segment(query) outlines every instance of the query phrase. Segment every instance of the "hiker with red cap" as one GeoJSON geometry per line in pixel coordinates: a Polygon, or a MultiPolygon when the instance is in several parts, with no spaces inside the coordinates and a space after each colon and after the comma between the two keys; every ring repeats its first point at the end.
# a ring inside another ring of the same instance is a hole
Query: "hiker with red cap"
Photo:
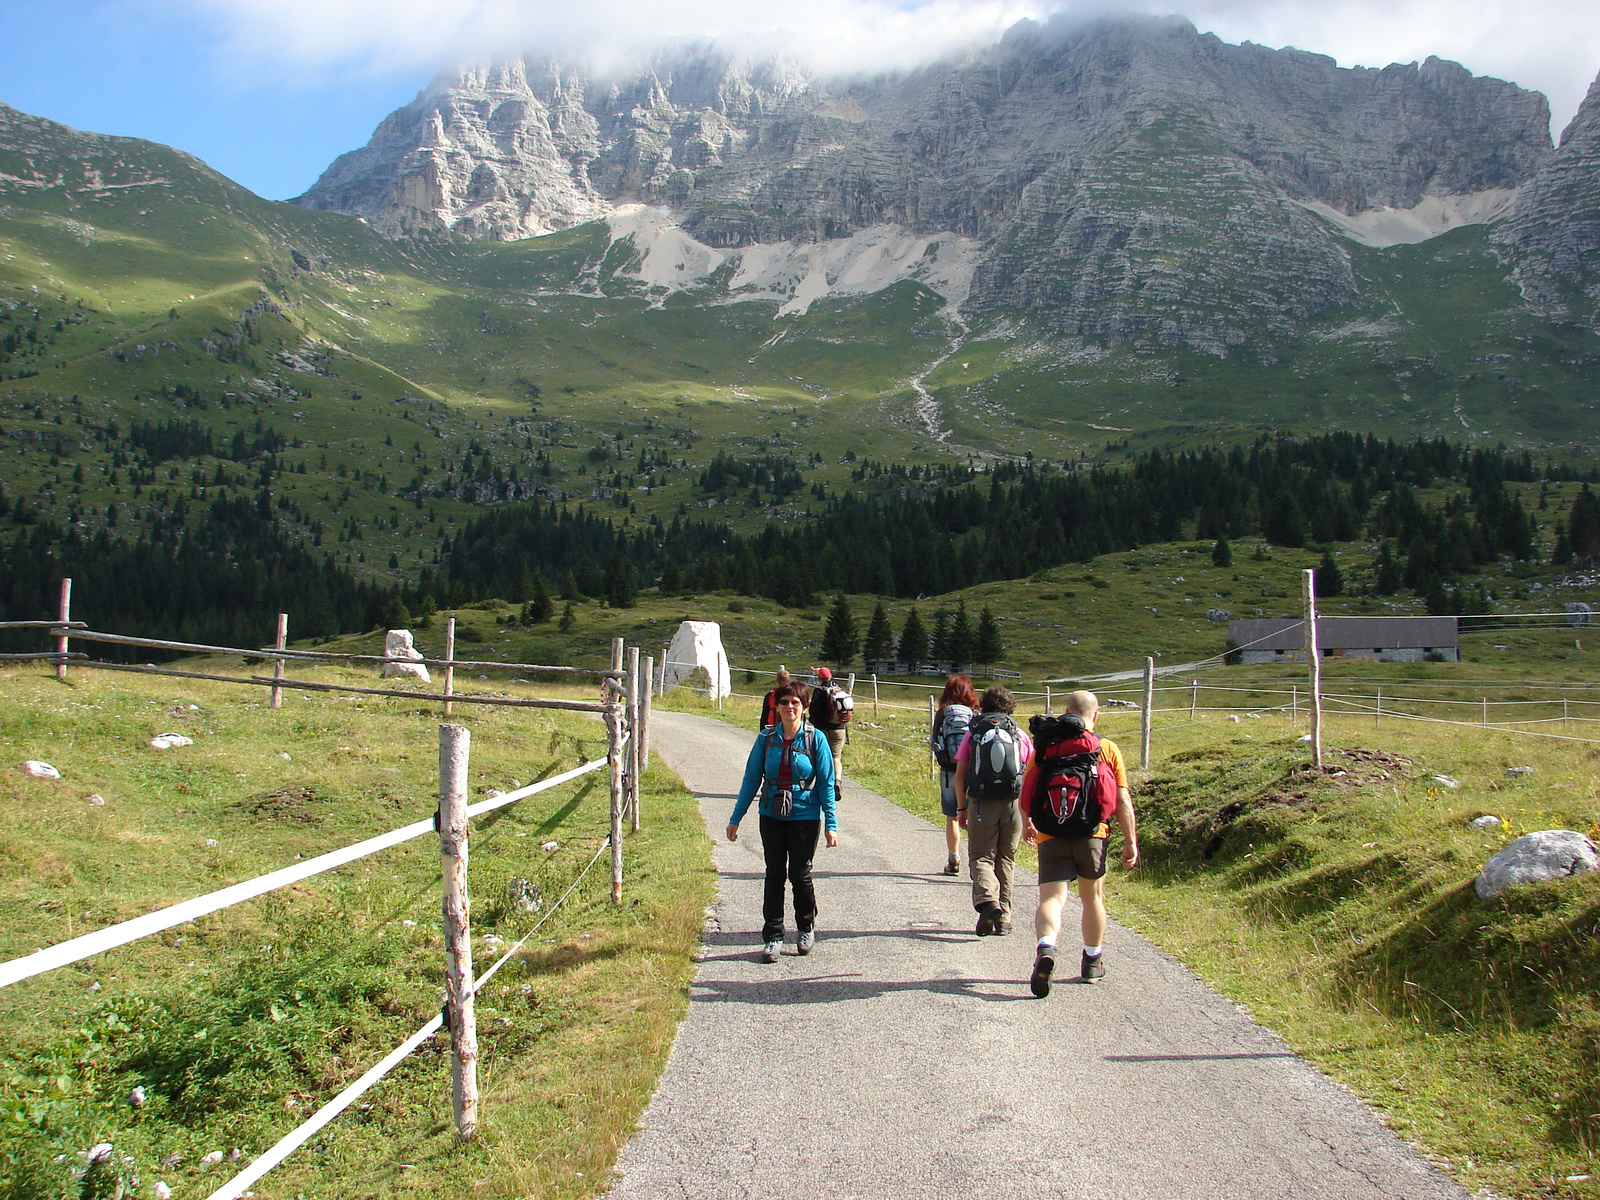
{"type": "Polygon", "coordinates": [[[827,666],[819,666],[813,669],[818,683],[811,693],[809,716],[812,723],[825,737],[832,753],[836,799],[842,798],[842,752],[846,742],[846,728],[853,715],[853,697],[833,679],[833,674],[827,666]]]}

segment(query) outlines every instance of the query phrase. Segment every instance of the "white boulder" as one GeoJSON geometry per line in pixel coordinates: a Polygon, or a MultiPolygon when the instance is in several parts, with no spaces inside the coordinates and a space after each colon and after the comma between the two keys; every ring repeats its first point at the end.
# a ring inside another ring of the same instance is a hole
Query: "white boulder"
{"type": "Polygon", "coordinates": [[[36,778],[59,779],[61,774],[53,765],[39,760],[27,760],[21,764],[21,769],[27,774],[36,778]]]}
{"type": "Polygon", "coordinates": [[[1510,886],[1572,876],[1600,869],[1600,853],[1592,841],[1582,833],[1568,830],[1545,830],[1528,834],[1515,840],[1488,860],[1474,884],[1479,899],[1488,900],[1510,886]]]}
{"type": "Polygon", "coordinates": [[[1489,830],[1499,828],[1503,823],[1501,818],[1492,814],[1485,814],[1475,818],[1468,823],[1471,828],[1479,830],[1489,830]]]}
{"type": "Polygon", "coordinates": [[[710,699],[716,700],[731,693],[731,678],[727,656],[722,643],[719,624],[714,622],[682,621],[668,648],[663,680],[663,690],[671,689],[700,671],[708,679],[710,699]]]}
{"type": "Polygon", "coordinates": [[[431,682],[431,677],[427,667],[420,661],[425,657],[414,647],[412,633],[408,630],[388,630],[386,633],[384,655],[387,660],[382,666],[382,677],[406,676],[416,678],[424,682],[431,682]]]}
{"type": "Polygon", "coordinates": [[[160,750],[192,745],[194,740],[179,733],[163,733],[155,736],[149,743],[151,747],[160,750]]]}

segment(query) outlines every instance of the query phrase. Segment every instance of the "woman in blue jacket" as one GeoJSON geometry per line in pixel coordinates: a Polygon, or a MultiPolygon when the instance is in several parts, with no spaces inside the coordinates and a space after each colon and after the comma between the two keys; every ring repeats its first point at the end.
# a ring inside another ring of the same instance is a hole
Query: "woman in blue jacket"
{"type": "Polygon", "coordinates": [[[824,830],[828,847],[838,846],[833,758],[826,737],[803,721],[810,688],[796,680],[774,690],[778,724],[761,730],[751,750],[740,791],[727,828],[728,840],[737,842],[739,825],[759,790],[760,831],[766,868],[763,910],[763,962],[777,962],[784,939],[783,901],[785,879],[792,885],[798,935],[797,952],[808,955],[814,944],[814,925],[817,908],[811,872],[818,837],[824,830]]]}

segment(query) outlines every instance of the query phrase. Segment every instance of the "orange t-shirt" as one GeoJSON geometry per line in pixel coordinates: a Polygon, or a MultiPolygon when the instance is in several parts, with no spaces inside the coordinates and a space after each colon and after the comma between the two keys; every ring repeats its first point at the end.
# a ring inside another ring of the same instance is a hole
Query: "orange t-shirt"
{"type": "MultiPolygon", "coordinates": [[[[1102,738],[1100,742],[1102,761],[1111,766],[1119,789],[1124,789],[1129,786],[1125,764],[1119,748],[1110,739],[1102,738]]],[[[1042,755],[1036,754],[1030,762],[1022,786],[1022,795],[1030,797],[1042,755]]],[[[1093,836],[1102,837],[1109,837],[1109,826],[1103,822],[1093,836]]],[[[1036,841],[1052,840],[1055,835],[1036,832],[1036,841]]]]}

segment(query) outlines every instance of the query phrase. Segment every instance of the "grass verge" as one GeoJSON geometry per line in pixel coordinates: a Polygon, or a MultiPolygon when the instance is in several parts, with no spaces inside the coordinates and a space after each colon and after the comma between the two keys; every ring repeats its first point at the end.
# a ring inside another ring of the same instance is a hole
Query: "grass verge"
{"type": "MultiPolygon", "coordinates": [[[[159,1181],[179,1196],[205,1196],[247,1159],[263,1151],[439,1010],[442,972],[437,846],[426,837],[295,887],[0,991],[0,1197],[79,1196],[80,1152],[100,1141],[117,1147],[105,1194],[152,1195],[159,1181]]],[[[275,713],[263,693],[196,681],[76,672],[65,686],[37,671],[0,672],[0,957],[8,958],[425,817],[436,806],[438,706],[400,700],[290,693],[275,713]],[[15,766],[27,758],[52,762],[61,780],[32,779],[15,766]],[[185,732],[195,744],[162,752],[147,744],[156,732],[185,732]]],[[[682,1014],[714,873],[693,798],[659,767],[645,776],[645,828],[625,840],[625,906],[611,906],[606,856],[479,998],[481,1126],[473,1144],[456,1146],[450,1119],[447,1039],[435,1038],[254,1189],[258,1197],[464,1192],[491,1197],[586,1197],[604,1189],[613,1161],[652,1092],[682,1014]]],[[[547,912],[604,842],[608,823],[603,771],[474,822],[471,865],[475,962],[479,972],[547,912]],[[520,913],[510,900],[522,880],[543,896],[540,912],[520,913]]],[[[473,730],[473,793],[530,782],[604,752],[604,737],[593,719],[575,714],[470,708],[452,718],[473,730]]],[[[363,682],[330,670],[311,677],[363,682]]]]}

